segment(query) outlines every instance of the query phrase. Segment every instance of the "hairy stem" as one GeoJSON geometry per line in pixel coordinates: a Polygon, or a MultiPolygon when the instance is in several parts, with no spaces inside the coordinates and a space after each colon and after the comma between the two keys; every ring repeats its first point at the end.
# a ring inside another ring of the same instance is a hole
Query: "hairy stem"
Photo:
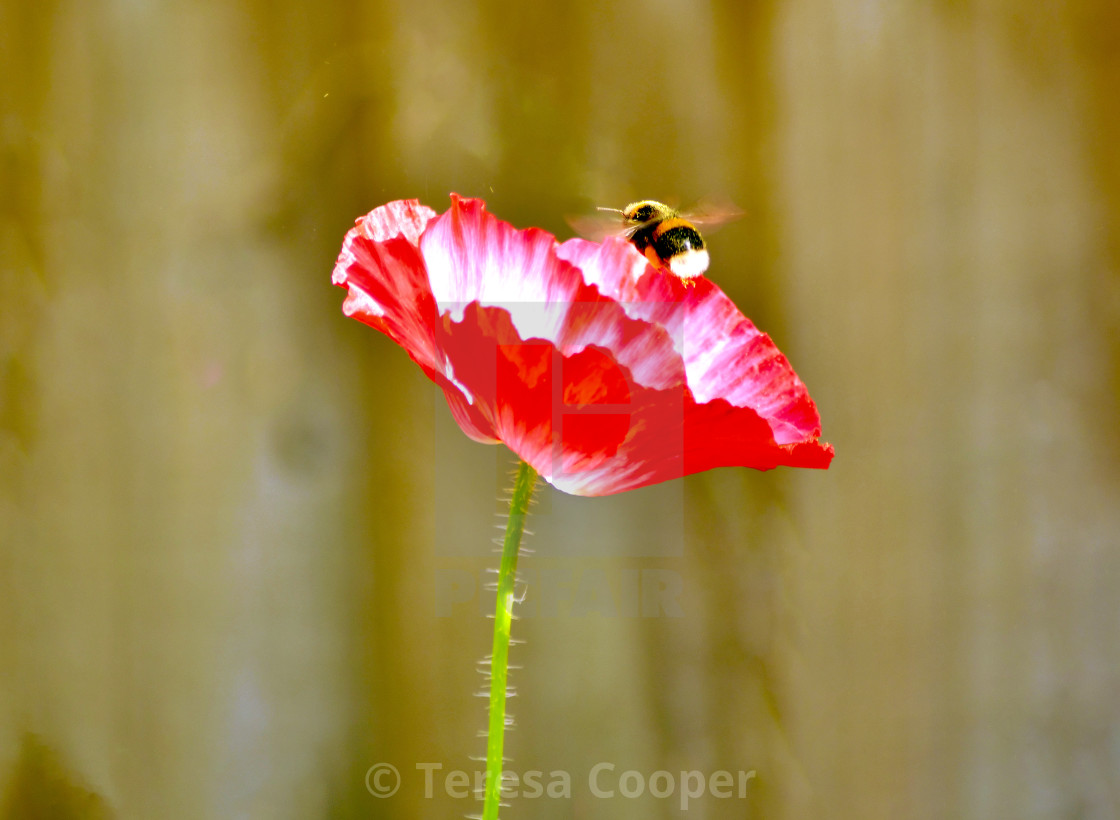
{"type": "Polygon", "coordinates": [[[490,673],[489,718],[483,820],[497,820],[499,809],[506,712],[508,659],[516,570],[520,546],[529,504],[537,474],[531,466],[523,461],[519,467],[512,496],[509,516],[505,535],[498,579],[490,673]]]}

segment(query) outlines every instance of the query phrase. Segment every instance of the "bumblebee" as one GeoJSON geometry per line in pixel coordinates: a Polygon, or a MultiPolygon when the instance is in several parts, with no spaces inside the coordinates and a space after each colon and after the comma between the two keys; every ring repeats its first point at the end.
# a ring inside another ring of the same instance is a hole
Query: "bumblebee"
{"type": "Polygon", "coordinates": [[[705,242],[694,222],[720,222],[738,216],[738,212],[729,209],[719,213],[707,213],[702,217],[687,216],[665,204],[654,200],[641,200],[629,204],[623,209],[601,208],[597,210],[619,214],[624,222],[623,235],[655,266],[667,270],[686,281],[696,278],[706,272],[710,261],[705,242]]]}

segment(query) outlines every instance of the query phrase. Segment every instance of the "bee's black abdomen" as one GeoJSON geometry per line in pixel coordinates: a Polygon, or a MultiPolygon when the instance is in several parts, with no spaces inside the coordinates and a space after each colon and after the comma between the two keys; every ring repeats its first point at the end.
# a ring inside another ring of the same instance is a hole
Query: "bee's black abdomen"
{"type": "Polygon", "coordinates": [[[658,225],[655,230],[651,232],[651,241],[657,254],[660,258],[668,260],[675,256],[692,251],[704,250],[705,246],[704,241],[699,232],[689,223],[683,220],[666,220],[658,225]]]}

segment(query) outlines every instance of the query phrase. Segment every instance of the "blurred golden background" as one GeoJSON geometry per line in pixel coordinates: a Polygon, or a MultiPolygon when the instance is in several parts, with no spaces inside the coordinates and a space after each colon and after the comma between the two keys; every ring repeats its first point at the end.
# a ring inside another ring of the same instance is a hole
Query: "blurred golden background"
{"type": "Polygon", "coordinates": [[[500,218],[568,236],[564,216],[636,198],[730,197],[748,216],[712,238],[712,277],[781,346],[811,390],[838,456],[829,472],[720,470],[622,496],[584,501],[540,488],[524,618],[515,624],[512,770],[570,771],[571,797],[514,800],[508,818],[1112,818],[1120,816],[1120,278],[1120,10],[1114,2],[881,2],[529,4],[439,2],[1,2],[0,38],[0,816],[159,818],[451,817],[478,810],[439,785],[426,797],[419,762],[473,772],[485,718],[476,664],[489,649],[488,598],[478,602],[509,454],[465,440],[423,374],[387,339],[343,315],[329,272],[352,219],[387,200],[413,196],[442,211],[450,191],[483,197],[500,218]],[[638,771],[752,771],[745,796],[726,799],[595,798],[585,779],[599,761],[638,771]],[[397,765],[404,783],[391,799],[369,794],[365,773],[379,761],[397,765]],[[677,608],[626,608],[646,580],[667,583],[677,608]]]}

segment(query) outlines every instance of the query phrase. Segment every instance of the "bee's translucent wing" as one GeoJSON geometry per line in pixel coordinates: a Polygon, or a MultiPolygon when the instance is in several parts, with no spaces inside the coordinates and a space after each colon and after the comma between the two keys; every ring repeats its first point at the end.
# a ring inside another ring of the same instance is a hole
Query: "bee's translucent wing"
{"type": "Polygon", "coordinates": [[[729,199],[716,197],[702,199],[695,207],[684,214],[685,218],[704,228],[706,232],[712,232],[727,223],[743,216],[744,212],[729,199]]]}
{"type": "Polygon", "coordinates": [[[570,215],[566,217],[566,221],[579,236],[599,242],[610,236],[620,236],[629,237],[647,223],[636,224],[625,219],[622,210],[618,209],[600,207],[595,214],[570,215]]]}

